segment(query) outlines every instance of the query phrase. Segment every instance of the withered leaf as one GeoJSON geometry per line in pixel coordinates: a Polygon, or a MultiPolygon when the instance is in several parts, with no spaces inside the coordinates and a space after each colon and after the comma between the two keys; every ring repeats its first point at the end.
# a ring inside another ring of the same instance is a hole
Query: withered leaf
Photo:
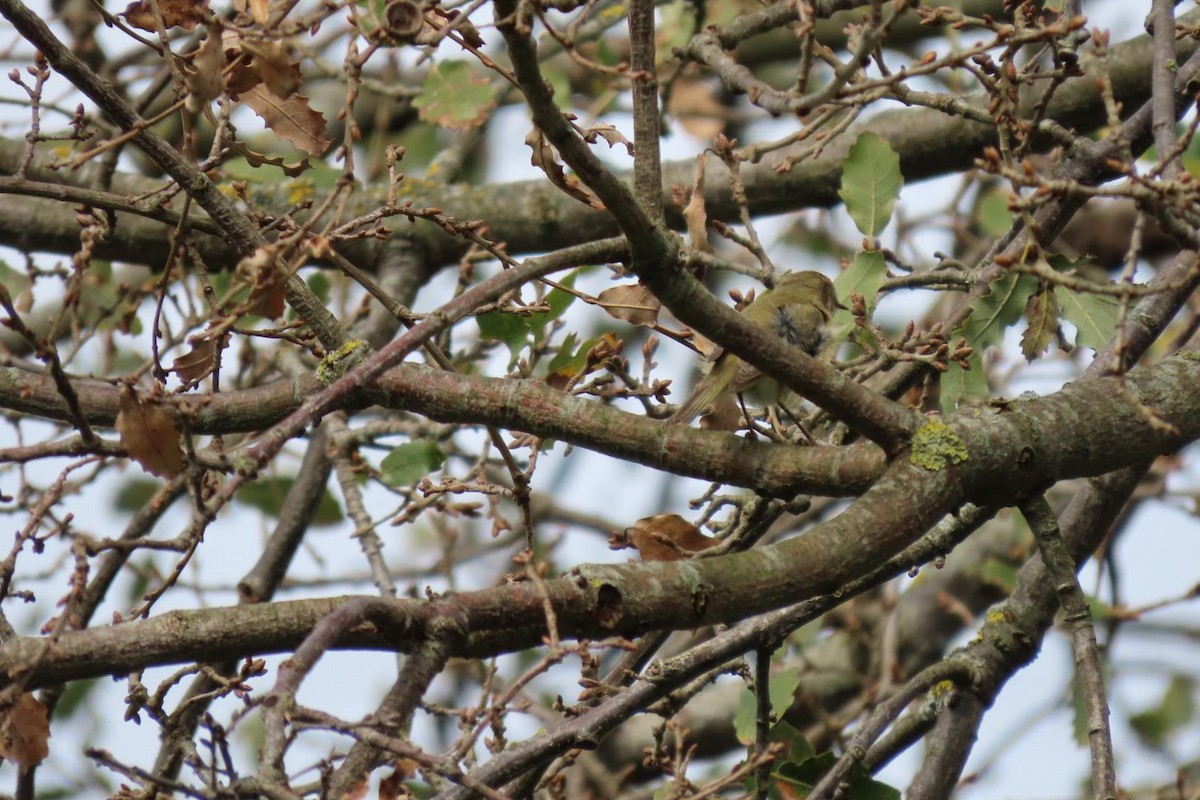
{"type": "Polygon", "coordinates": [[[249,12],[254,21],[261,26],[265,26],[269,20],[270,16],[270,0],[249,0],[249,12]]]}
{"type": "Polygon", "coordinates": [[[708,220],[703,190],[707,154],[703,153],[698,160],[697,175],[691,198],[683,211],[686,227],[693,246],[697,251],[709,253],[713,251],[707,235],[707,224],[708,220]]]}
{"type": "Polygon", "coordinates": [[[217,352],[216,342],[210,338],[201,338],[192,342],[192,348],[186,353],[176,358],[173,362],[170,371],[175,373],[183,383],[193,383],[201,379],[213,369],[217,352]]]}
{"type": "Polygon", "coordinates": [[[674,117],[687,132],[701,141],[710,141],[724,130],[728,113],[718,98],[715,85],[705,80],[686,78],[681,78],[675,82],[667,106],[667,113],[674,117]]]}
{"type": "Polygon", "coordinates": [[[603,210],[603,204],[596,198],[575,178],[567,175],[562,167],[557,161],[553,147],[546,141],[540,130],[535,128],[526,136],[525,143],[532,149],[531,164],[544,172],[553,184],[566,194],[598,210],[603,210]]]}
{"type": "Polygon", "coordinates": [[[286,175],[293,178],[298,177],[311,168],[308,158],[290,164],[282,157],[273,157],[253,151],[243,143],[230,140],[228,144],[229,148],[243,156],[251,167],[256,168],[266,165],[274,166],[278,168],[286,175]]]}
{"type": "Polygon", "coordinates": [[[278,318],[284,313],[286,294],[286,278],[281,270],[275,265],[276,249],[268,244],[257,248],[255,252],[239,261],[235,271],[238,277],[251,285],[251,291],[247,308],[247,312],[272,319],[278,318]]]}
{"type": "Polygon", "coordinates": [[[459,34],[465,44],[476,49],[482,49],[485,43],[476,27],[468,19],[460,19],[462,13],[457,10],[446,11],[434,4],[425,20],[431,27],[439,31],[450,25],[459,34]]]}
{"type": "Polygon", "coordinates": [[[1031,362],[1043,354],[1050,345],[1052,338],[1059,328],[1059,309],[1053,291],[1045,290],[1031,295],[1027,302],[1025,312],[1028,325],[1021,338],[1021,350],[1026,359],[1031,362]]]}
{"type": "Polygon", "coordinates": [[[659,514],[640,519],[626,531],[628,538],[639,552],[643,561],[672,561],[686,559],[697,553],[719,544],[720,540],[705,535],[695,526],[676,514],[659,514]]]}
{"type": "Polygon", "coordinates": [[[610,148],[619,144],[624,146],[630,156],[634,156],[634,145],[611,124],[600,123],[587,128],[583,133],[585,140],[594,144],[598,138],[602,138],[609,144],[610,148]]]}
{"type": "Polygon", "coordinates": [[[606,289],[598,295],[597,302],[611,317],[641,326],[652,326],[656,324],[661,306],[660,301],[645,287],[639,284],[623,284],[606,289]]]}
{"type": "Polygon", "coordinates": [[[207,37],[201,47],[197,50],[185,71],[185,82],[189,92],[187,102],[188,109],[195,113],[212,100],[220,97],[224,90],[223,70],[225,65],[225,51],[222,43],[219,25],[210,26],[207,37]]]}
{"type": "Polygon", "coordinates": [[[296,149],[313,156],[320,156],[331,144],[324,117],[312,109],[305,95],[295,94],[283,100],[262,86],[256,86],[240,98],[261,118],[270,129],[293,145],[296,149]]]}
{"type": "Polygon", "coordinates": [[[148,472],[156,476],[169,478],[178,475],[183,470],[183,456],[180,443],[181,436],[171,417],[160,404],[141,401],[131,387],[123,386],[120,391],[119,411],[115,424],[121,440],[131,458],[138,462],[148,472]]]}
{"type": "MultiPolygon", "coordinates": [[[[188,31],[193,30],[204,19],[207,8],[207,0],[158,0],[158,7],[162,15],[165,28],[180,27],[188,31]]],[[[121,14],[131,26],[150,32],[156,32],[157,26],[153,9],[148,0],[134,0],[121,14]]]]}
{"type": "Polygon", "coordinates": [[[24,768],[35,766],[47,757],[50,733],[47,710],[31,693],[25,692],[0,720],[0,756],[24,768]]]}
{"type": "Polygon", "coordinates": [[[272,42],[266,43],[249,41],[243,38],[240,45],[243,51],[253,56],[250,66],[258,75],[270,93],[281,100],[286,100],[292,97],[302,84],[302,76],[298,62],[293,62],[286,52],[278,43],[272,42]]]}

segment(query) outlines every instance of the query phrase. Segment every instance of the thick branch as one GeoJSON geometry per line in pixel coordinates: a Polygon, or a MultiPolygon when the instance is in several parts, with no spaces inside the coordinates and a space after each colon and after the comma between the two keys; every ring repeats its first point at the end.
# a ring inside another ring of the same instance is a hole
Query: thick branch
{"type": "MultiPolygon", "coordinates": [[[[1003,503],[1058,479],[1099,474],[1144,462],[1200,437],[1200,410],[1194,387],[1200,379],[1200,360],[1185,354],[1128,374],[1125,392],[1117,392],[1115,377],[1070,386],[1053,396],[1014,403],[988,411],[972,409],[948,417],[950,433],[927,453],[922,466],[898,459],[865,495],[838,517],[782,544],[717,558],[686,561],[580,567],[572,576],[546,582],[543,588],[520,582],[453,597],[469,635],[459,655],[481,656],[535,645],[545,633],[545,598],[550,598],[561,636],[596,638],[725,623],[838,590],[913,542],[946,513],[965,502],[1003,503]],[[1151,406],[1174,433],[1153,425],[1135,402],[1151,406]],[[940,446],[964,460],[933,468],[940,446]],[[962,449],[949,444],[959,437],[962,449]]],[[[55,640],[53,651],[30,677],[30,686],[190,660],[211,660],[293,649],[321,617],[345,600],[335,599],[164,614],[151,620],[64,634],[55,640]]],[[[354,629],[339,640],[339,646],[408,650],[422,635],[434,603],[396,599],[393,618],[405,621],[388,630],[354,629]]],[[[0,646],[0,673],[14,675],[31,667],[46,644],[42,638],[22,638],[0,646]]]]}

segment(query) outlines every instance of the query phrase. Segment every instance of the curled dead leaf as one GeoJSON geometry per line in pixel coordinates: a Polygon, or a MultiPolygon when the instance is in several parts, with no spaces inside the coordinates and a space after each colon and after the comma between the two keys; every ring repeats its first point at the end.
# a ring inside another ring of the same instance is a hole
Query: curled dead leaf
{"type": "Polygon", "coordinates": [[[29,768],[38,764],[48,756],[48,741],[50,734],[47,710],[31,693],[26,692],[21,695],[15,704],[4,713],[0,723],[0,757],[13,762],[22,768],[29,768]]]}
{"type": "Polygon", "coordinates": [[[532,149],[531,164],[544,172],[552,183],[566,194],[598,210],[604,210],[603,204],[596,198],[575,178],[566,174],[563,168],[558,162],[554,149],[545,139],[540,130],[535,128],[526,136],[525,143],[532,149]]]}
{"type": "Polygon", "coordinates": [[[661,304],[647,288],[639,284],[624,284],[606,289],[598,295],[596,302],[612,317],[640,326],[654,326],[657,322],[661,304]]]}
{"type": "Polygon", "coordinates": [[[281,100],[289,100],[301,86],[302,78],[298,62],[293,61],[284,49],[276,42],[261,43],[241,39],[241,49],[253,57],[250,66],[258,75],[270,93],[281,100]]]}
{"type": "Polygon", "coordinates": [[[123,385],[120,390],[119,411],[116,419],[115,426],[130,457],[139,463],[147,472],[160,477],[175,477],[183,470],[183,458],[180,433],[173,420],[160,403],[141,401],[133,389],[123,385]]]}
{"type": "Polygon", "coordinates": [[[680,125],[691,135],[702,141],[710,141],[724,130],[728,117],[728,112],[723,106],[718,98],[716,85],[706,80],[684,77],[674,83],[667,105],[667,113],[678,120],[680,125]]]}
{"type": "Polygon", "coordinates": [[[170,371],[175,373],[186,384],[194,383],[204,377],[214,368],[217,351],[216,342],[210,338],[200,338],[193,340],[191,349],[186,353],[176,358],[173,362],[170,371]]]}
{"type": "Polygon", "coordinates": [[[719,544],[720,540],[703,534],[697,527],[676,514],[659,514],[642,518],[624,532],[644,561],[671,561],[682,560],[719,544]]]}
{"type": "MultiPolygon", "coordinates": [[[[207,0],[158,0],[157,5],[162,17],[165,28],[179,27],[189,31],[194,29],[204,18],[207,12],[207,0]]],[[[150,32],[156,32],[157,26],[154,10],[149,0],[134,0],[121,14],[131,26],[150,32]]]]}
{"type": "Polygon", "coordinates": [[[207,37],[204,42],[194,55],[190,64],[185,66],[185,82],[188,90],[187,109],[194,114],[211,101],[221,96],[225,88],[223,72],[225,64],[225,53],[219,24],[209,25],[207,37]]]}
{"type": "Polygon", "coordinates": [[[697,176],[694,184],[691,198],[683,211],[686,227],[693,246],[697,251],[709,253],[713,251],[707,235],[707,215],[705,201],[703,192],[707,153],[702,153],[698,159],[697,176]]]}

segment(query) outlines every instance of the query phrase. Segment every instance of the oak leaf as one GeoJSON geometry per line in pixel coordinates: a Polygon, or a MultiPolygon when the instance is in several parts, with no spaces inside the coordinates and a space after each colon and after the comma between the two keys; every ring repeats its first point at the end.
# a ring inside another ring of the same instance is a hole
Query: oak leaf
{"type": "Polygon", "coordinates": [[[645,287],[639,284],[623,284],[606,289],[598,295],[597,302],[611,317],[641,326],[652,326],[656,324],[662,303],[645,287]]]}
{"type": "Polygon", "coordinates": [[[310,106],[308,98],[297,93],[284,100],[262,86],[256,86],[241,96],[246,105],[262,118],[265,124],[276,134],[290,143],[298,150],[313,156],[321,156],[331,144],[324,117],[310,106]]]}
{"type": "Polygon", "coordinates": [[[629,540],[638,551],[644,561],[673,561],[686,559],[697,553],[708,549],[720,543],[719,539],[704,535],[697,527],[676,514],[657,514],[640,519],[625,532],[629,540]]]}
{"type": "Polygon", "coordinates": [[[133,389],[123,385],[120,391],[119,412],[116,419],[115,426],[130,457],[136,461],[148,472],[156,476],[170,478],[179,474],[183,468],[183,458],[180,433],[173,420],[161,404],[141,401],[133,389]]]}
{"type": "Polygon", "coordinates": [[[50,734],[47,710],[31,693],[26,692],[22,694],[14,705],[7,710],[0,722],[0,756],[25,769],[32,767],[44,760],[48,754],[48,741],[50,734]]]}

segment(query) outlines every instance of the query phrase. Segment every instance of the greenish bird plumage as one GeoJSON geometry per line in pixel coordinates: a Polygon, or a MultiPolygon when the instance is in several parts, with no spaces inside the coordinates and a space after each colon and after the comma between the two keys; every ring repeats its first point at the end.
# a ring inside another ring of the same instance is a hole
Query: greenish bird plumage
{"type": "MultiPolygon", "coordinates": [[[[813,356],[817,356],[826,342],[829,326],[835,310],[843,307],[838,302],[834,285],[826,276],[814,271],[786,272],[779,279],[775,288],[760,295],[740,313],[749,320],[767,328],[786,341],[813,356]]],[[[687,424],[705,408],[727,394],[741,394],[765,377],[760,371],[729,351],[717,350],[709,358],[713,367],[694,388],[688,397],[667,421],[673,424],[687,424]]]]}

